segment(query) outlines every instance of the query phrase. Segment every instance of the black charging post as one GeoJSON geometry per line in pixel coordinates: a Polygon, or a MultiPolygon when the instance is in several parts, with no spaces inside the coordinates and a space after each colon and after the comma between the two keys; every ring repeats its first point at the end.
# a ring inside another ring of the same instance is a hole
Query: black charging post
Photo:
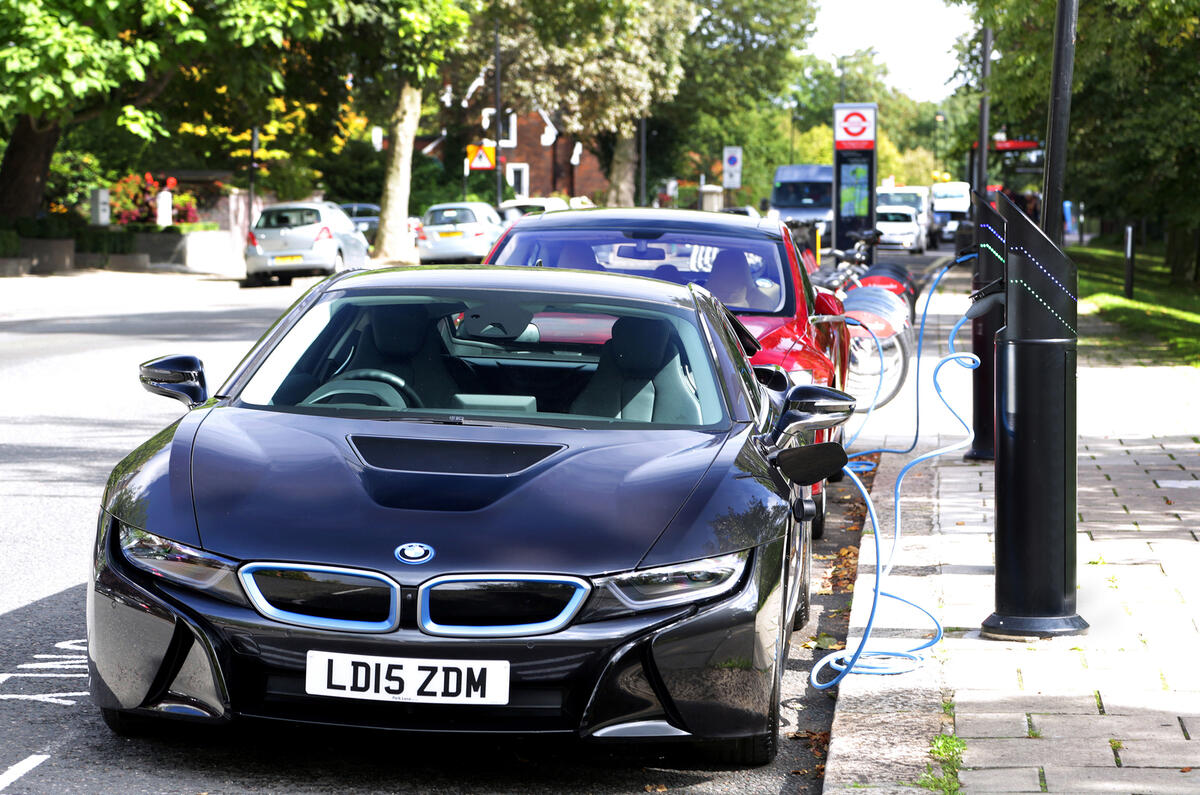
{"type": "MultiPolygon", "coordinates": [[[[980,360],[980,365],[972,371],[973,422],[974,438],[964,458],[968,460],[994,460],[995,396],[995,380],[994,357],[996,335],[1004,321],[1003,307],[997,302],[990,302],[992,308],[972,313],[972,350],[980,360]]],[[[974,207],[974,248],[977,253],[972,280],[972,290],[977,295],[989,290],[996,291],[1001,289],[1007,252],[1005,222],[1002,216],[978,193],[973,193],[972,200],[974,207]]]]}
{"type": "Polygon", "coordinates": [[[995,612],[982,623],[982,634],[989,637],[1037,636],[1042,637],[1084,633],[1089,624],[1076,613],[1076,431],[1077,273],[1074,264],[1016,205],[1001,195],[1000,213],[1005,223],[1004,324],[995,338],[995,612]]]}

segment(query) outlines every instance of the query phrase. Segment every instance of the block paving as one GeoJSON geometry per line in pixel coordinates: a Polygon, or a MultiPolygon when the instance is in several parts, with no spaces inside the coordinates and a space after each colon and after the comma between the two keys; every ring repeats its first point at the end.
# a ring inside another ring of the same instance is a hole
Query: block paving
{"type": "MultiPolygon", "coordinates": [[[[938,733],[954,734],[965,743],[958,778],[964,792],[1055,792],[1198,793],[1200,786],[1200,485],[1200,414],[1179,414],[1166,423],[1171,401],[1156,409],[1122,408],[1116,400],[1133,381],[1159,395],[1158,381],[1200,393],[1200,368],[1164,368],[1140,361],[1124,368],[1081,345],[1080,383],[1104,388],[1079,392],[1077,559],[1078,613],[1091,624],[1087,634],[1053,639],[990,640],[981,637],[978,626],[994,610],[993,468],[991,462],[968,462],[957,451],[915,468],[903,483],[903,536],[885,590],[917,602],[937,616],[947,631],[918,670],[894,676],[851,675],[840,685],[824,788],[826,792],[921,792],[921,776],[943,771],[928,752],[938,733]],[[1111,400],[1109,417],[1088,404],[1111,400]]],[[[911,648],[933,631],[926,616],[885,598],[878,609],[871,648],[911,648]]],[[[966,306],[964,274],[955,274],[933,300],[922,379],[945,350],[945,334],[966,306]]],[[[912,404],[894,412],[883,406],[854,449],[906,446],[911,440],[912,404]]],[[[874,540],[864,533],[848,645],[853,649],[867,622],[875,573],[874,540]]],[[[891,493],[898,471],[913,455],[884,455],[873,491],[884,532],[882,554],[891,547],[891,493]]],[[[964,433],[954,419],[925,422],[932,409],[922,406],[923,437],[917,453],[961,439],[964,433]]],[[[970,375],[962,375],[946,391],[970,421],[970,375]]],[[[1115,329],[1085,316],[1080,322],[1085,334],[1115,333],[1115,329]]],[[[969,348],[969,329],[960,333],[959,348],[969,348]]]]}

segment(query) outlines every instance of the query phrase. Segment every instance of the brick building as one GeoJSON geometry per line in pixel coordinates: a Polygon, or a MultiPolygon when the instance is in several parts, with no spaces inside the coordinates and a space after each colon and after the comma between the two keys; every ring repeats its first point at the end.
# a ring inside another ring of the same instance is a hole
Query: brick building
{"type": "Polygon", "coordinates": [[[508,136],[501,141],[501,157],[507,180],[518,196],[547,196],[556,193],[570,197],[585,196],[601,204],[609,184],[596,156],[574,138],[560,131],[550,144],[549,116],[539,112],[534,112],[521,116],[511,114],[505,127],[508,136]],[[516,129],[515,137],[512,132],[514,120],[516,129]]]}

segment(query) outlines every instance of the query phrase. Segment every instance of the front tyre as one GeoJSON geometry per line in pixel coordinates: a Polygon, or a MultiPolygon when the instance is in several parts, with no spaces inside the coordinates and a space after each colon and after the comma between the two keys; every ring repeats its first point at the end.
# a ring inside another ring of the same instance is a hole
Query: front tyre
{"type": "Polygon", "coordinates": [[[825,529],[825,525],[827,502],[826,496],[827,492],[827,485],[820,490],[820,492],[813,497],[816,508],[816,512],[811,522],[811,539],[819,539],[823,537],[825,529]]]}

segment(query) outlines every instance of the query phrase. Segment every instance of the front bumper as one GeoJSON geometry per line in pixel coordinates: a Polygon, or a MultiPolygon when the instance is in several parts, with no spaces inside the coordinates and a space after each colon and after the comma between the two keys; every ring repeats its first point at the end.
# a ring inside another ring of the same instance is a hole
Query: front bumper
{"type": "Polygon", "coordinates": [[[89,663],[94,701],[101,707],[217,722],[244,717],[311,723],[433,732],[561,733],[599,739],[737,738],[766,731],[780,638],[782,593],[778,568],[782,539],[759,548],[742,587],[733,595],[713,604],[666,609],[636,616],[577,624],[552,634],[535,637],[485,639],[432,637],[404,624],[394,632],[371,635],[304,628],[278,623],[250,610],[145,576],[118,558],[108,532],[102,528],[88,598],[89,663]],[[308,650],[429,659],[506,660],[510,662],[510,699],[503,706],[396,703],[315,696],[305,693],[305,665],[308,650]]]}

